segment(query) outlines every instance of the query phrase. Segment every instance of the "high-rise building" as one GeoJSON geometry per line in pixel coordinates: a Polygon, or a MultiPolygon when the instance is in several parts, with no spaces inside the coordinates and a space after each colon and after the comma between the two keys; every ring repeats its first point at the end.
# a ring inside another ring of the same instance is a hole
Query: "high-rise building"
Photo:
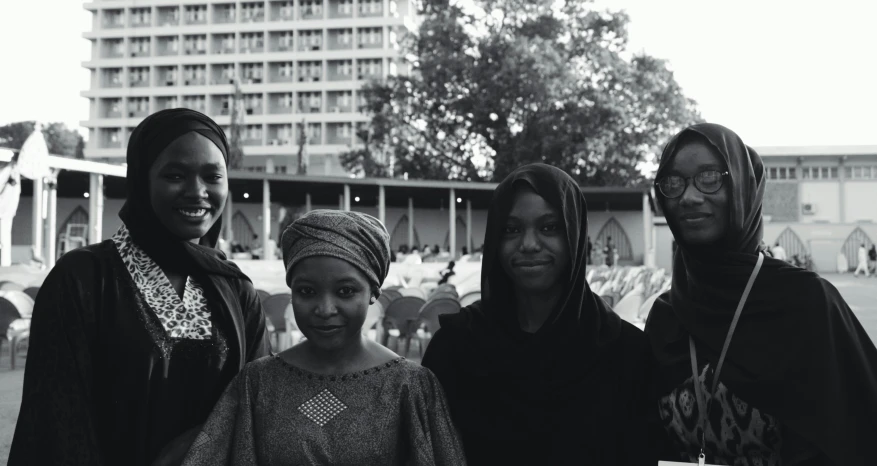
{"type": "Polygon", "coordinates": [[[307,136],[308,173],[323,175],[344,173],[336,155],[358,144],[354,128],[368,120],[360,111],[362,99],[357,90],[367,81],[406,71],[399,60],[401,35],[412,28],[417,9],[412,0],[341,0],[235,1],[100,0],[84,4],[93,14],[92,30],[83,35],[92,42],[92,58],[82,65],[91,71],[90,89],[82,93],[90,102],[90,115],[82,124],[90,130],[85,155],[88,159],[123,162],[129,134],[147,114],[167,108],[186,107],[207,113],[228,132],[236,78],[241,89],[243,164],[247,170],[296,173],[301,132],[307,136]]]}

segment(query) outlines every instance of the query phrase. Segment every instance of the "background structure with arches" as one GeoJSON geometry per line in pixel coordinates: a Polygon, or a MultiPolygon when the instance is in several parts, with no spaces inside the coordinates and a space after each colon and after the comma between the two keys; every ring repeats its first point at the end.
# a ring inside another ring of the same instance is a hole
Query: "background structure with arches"
{"type": "Polygon", "coordinates": [[[391,234],[391,249],[394,251],[398,251],[400,246],[406,245],[410,251],[412,246],[420,246],[420,241],[418,232],[416,226],[414,228],[414,245],[409,244],[408,233],[409,218],[407,214],[404,214],[396,224],[391,234]]]}
{"type": "Polygon", "coordinates": [[[598,234],[596,240],[592,242],[596,249],[598,243],[602,247],[606,247],[608,239],[610,236],[618,254],[619,261],[628,261],[633,260],[633,252],[630,240],[625,230],[614,216],[605,223],[598,234]]]}
{"type": "Polygon", "coordinates": [[[847,238],[842,247],[841,252],[847,259],[850,270],[854,270],[858,264],[858,250],[862,243],[868,249],[874,244],[871,239],[861,228],[857,227],[847,238]]]}

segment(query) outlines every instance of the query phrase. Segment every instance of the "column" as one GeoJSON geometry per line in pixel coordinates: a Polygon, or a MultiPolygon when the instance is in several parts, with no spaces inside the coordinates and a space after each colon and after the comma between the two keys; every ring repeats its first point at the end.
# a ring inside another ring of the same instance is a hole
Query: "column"
{"type": "Polygon", "coordinates": [[[89,244],[99,243],[102,239],[102,225],[104,205],[103,186],[103,175],[95,173],[91,173],[89,177],[89,230],[87,240],[89,244]]]}
{"type": "Polygon", "coordinates": [[[382,185],[378,185],[378,218],[382,224],[386,225],[386,208],[385,187],[382,185]]]}
{"type": "Polygon", "coordinates": [[[846,223],[845,201],[846,199],[845,191],[846,177],[845,168],[847,156],[843,156],[839,157],[838,172],[839,194],[839,219],[840,223],[846,223]]]}
{"type": "Polygon", "coordinates": [[[466,223],[467,249],[470,254],[473,253],[473,231],[472,218],[471,199],[466,199],[466,223]]]}
{"type": "Polygon", "coordinates": [[[312,209],[312,204],[311,195],[308,191],[305,194],[305,212],[303,213],[309,213],[312,209]]]}
{"type": "Polygon", "coordinates": [[[338,210],[344,210],[344,197],[343,193],[339,193],[338,200],[338,210]]]}
{"type": "Polygon", "coordinates": [[[456,197],[454,188],[450,188],[449,193],[449,249],[452,259],[456,257],[456,197]]]}
{"type": "Polygon", "coordinates": [[[644,192],[642,196],[643,226],[643,244],[644,248],[643,257],[643,264],[647,267],[654,267],[654,254],[652,242],[652,237],[653,221],[650,201],[648,192],[644,192]]]}
{"type": "Polygon", "coordinates": [[[409,197],[408,200],[408,243],[409,249],[413,249],[415,240],[414,233],[414,211],[413,198],[409,197]]]}
{"type": "Polygon", "coordinates": [[[32,211],[32,241],[33,253],[38,260],[44,258],[43,245],[43,179],[39,177],[33,180],[32,211]]]}
{"type": "Polygon", "coordinates": [[[47,194],[48,198],[47,209],[46,256],[46,264],[47,268],[51,268],[55,265],[56,259],[56,246],[57,224],[57,173],[53,171],[51,177],[47,184],[48,189],[47,194]]]}
{"type": "Polygon", "coordinates": [[[271,228],[271,209],[270,186],[268,180],[264,178],[263,182],[262,223],[262,232],[261,236],[262,240],[262,260],[269,260],[274,258],[274,252],[270,242],[271,228]]]}
{"type": "Polygon", "coordinates": [[[351,211],[351,198],[350,187],[347,183],[343,187],[343,211],[351,211]]]}
{"type": "Polygon", "coordinates": [[[797,221],[802,222],[803,191],[803,186],[802,182],[804,178],[803,177],[803,157],[797,157],[796,169],[797,187],[797,198],[796,213],[797,221]]]}
{"type": "MultiPolygon", "coordinates": [[[[266,173],[271,174],[275,173],[275,166],[274,161],[271,157],[266,160],[266,173]]],[[[267,132],[264,133],[267,134],[267,132]]]]}
{"type": "Polygon", "coordinates": [[[12,265],[11,257],[12,255],[12,231],[13,217],[7,218],[0,218],[0,266],[6,267],[12,265]]]}
{"type": "Polygon", "coordinates": [[[232,192],[229,191],[224,210],[222,217],[224,232],[224,236],[230,249],[231,244],[234,239],[233,224],[233,199],[232,192]]]}

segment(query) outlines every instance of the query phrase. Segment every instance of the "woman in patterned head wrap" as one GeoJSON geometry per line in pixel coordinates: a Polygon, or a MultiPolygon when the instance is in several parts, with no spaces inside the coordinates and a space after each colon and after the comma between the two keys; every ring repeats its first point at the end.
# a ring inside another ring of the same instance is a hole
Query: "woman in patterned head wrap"
{"type": "Polygon", "coordinates": [[[111,239],[64,254],[47,277],[36,298],[22,403],[8,464],[55,464],[124,465],[178,464],[221,393],[244,364],[270,352],[260,302],[250,280],[214,248],[221,224],[220,217],[228,194],[227,165],[228,146],[222,130],[205,115],[188,109],[171,109],[148,116],[132,133],[127,152],[127,199],[120,213],[123,224],[111,239]]]}
{"type": "Polygon", "coordinates": [[[361,330],[369,305],[376,301],[389,268],[389,234],[378,220],[362,213],[322,210],[310,212],[290,225],[282,236],[282,249],[296,322],[307,340],[277,355],[249,364],[224,394],[189,453],[184,465],[297,464],[465,465],[461,445],[448,413],[442,389],[430,371],[363,337],[361,330]]]}
{"type": "Polygon", "coordinates": [[[707,464],[743,465],[874,465],[873,441],[877,436],[877,349],[834,286],[816,274],[764,255],[762,204],[767,179],[760,156],[727,127],[707,123],[690,126],[674,137],[663,150],[657,175],[658,199],[679,248],[674,256],[672,289],[655,300],[645,329],[658,363],[654,379],[660,417],[669,440],[662,459],[695,462],[702,453],[707,464]]]}

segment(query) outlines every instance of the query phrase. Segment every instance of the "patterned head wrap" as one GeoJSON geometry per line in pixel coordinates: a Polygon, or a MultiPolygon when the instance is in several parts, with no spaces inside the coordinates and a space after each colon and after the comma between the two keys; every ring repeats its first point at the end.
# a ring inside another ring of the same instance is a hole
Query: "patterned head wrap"
{"type": "Polygon", "coordinates": [[[303,259],[316,256],[330,256],[349,262],[366,275],[376,296],[380,295],[380,288],[389,271],[390,257],[389,235],[383,224],[377,219],[369,215],[357,212],[329,210],[315,210],[306,214],[289,225],[283,233],[281,241],[286,274],[286,281],[289,286],[291,270],[303,259]]]}

